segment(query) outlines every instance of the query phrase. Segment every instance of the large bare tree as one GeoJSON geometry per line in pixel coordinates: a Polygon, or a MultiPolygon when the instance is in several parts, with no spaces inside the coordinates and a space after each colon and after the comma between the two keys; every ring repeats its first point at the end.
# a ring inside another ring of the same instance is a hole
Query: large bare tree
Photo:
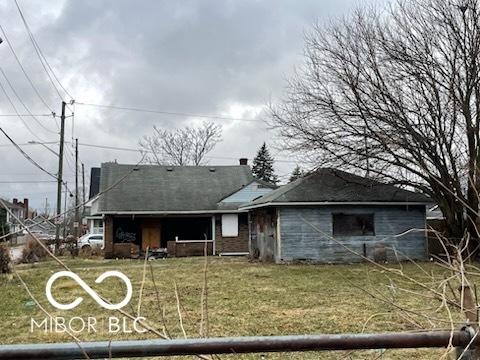
{"type": "Polygon", "coordinates": [[[204,122],[200,127],[187,127],[175,129],[161,129],[154,126],[152,135],[143,137],[139,143],[142,151],[145,155],[145,161],[148,163],[162,165],[176,165],[180,166],[191,165],[200,165],[204,163],[205,155],[210,152],[221,139],[221,134],[222,130],[221,126],[208,122],[204,122]]]}
{"type": "Polygon", "coordinates": [[[305,63],[290,81],[285,99],[271,110],[273,124],[278,127],[286,149],[303,154],[318,165],[338,166],[405,186],[412,187],[429,195],[438,203],[446,218],[451,237],[461,238],[467,231],[477,239],[476,224],[478,220],[480,177],[479,117],[480,105],[479,65],[480,43],[480,11],[478,0],[410,0],[398,1],[385,10],[359,9],[350,17],[327,26],[316,25],[305,37],[305,63]]]}

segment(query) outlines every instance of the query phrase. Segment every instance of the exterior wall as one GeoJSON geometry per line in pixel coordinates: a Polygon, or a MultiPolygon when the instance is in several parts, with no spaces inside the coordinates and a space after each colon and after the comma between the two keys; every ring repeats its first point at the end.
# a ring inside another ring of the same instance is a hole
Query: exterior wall
{"type": "Polygon", "coordinates": [[[249,234],[248,213],[239,213],[238,216],[238,221],[239,231],[237,237],[223,237],[222,232],[221,215],[216,216],[215,225],[215,254],[230,253],[249,253],[249,234]]]}
{"type": "Polygon", "coordinates": [[[221,203],[246,203],[258,197],[267,194],[274,189],[267,187],[259,183],[254,181],[235,193],[222,200],[221,199],[221,203]]]}
{"type": "Polygon", "coordinates": [[[104,217],[104,254],[105,258],[111,258],[114,256],[113,235],[113,217],[108,215],[104,217]]]}
{"type": "Polygon", "coordinates": [[[252,257],[264,261],[274,261],[278,250],[277,241],[278,235],[277,227],[278,223],[277,210],[273,208],[266,208],[254,211],[250,214],[251,218],[250,231],[250,253],[252,257]]]}
{"type": "Polygon", "coordinates": [[[344,213],[348,214],[361,213],[374,213],[375,236],[348,236],[336,237],[336,239],[353,251],[373,259],[380,249],[385,248],[387,260],[422,259],[426,259],[426,242],[425,231],[417,231],[397,236],[411,229],[425,229],[425,206],[322,206],[320,207],[283,207],[279,209],[280,247],[276,261],[284,261],[307,260],[325,263],[341,263],[362,261],[361,257],[354,254],[343,247],[331,238],[333,232],[332,213],[344,213]],[[302,219],[305,219],[321,231],[317,231],[302,219]]]}
{"type": "MultiPolygon", "coordinates": [[[[205,242],[182,242],[168,241],[167,246],[169,256],[181,257],[196,256],[204,256],[205,250],[205,242]]],[[[213,255],[213,242],[207,242],[207,255],[213,255]]]]}

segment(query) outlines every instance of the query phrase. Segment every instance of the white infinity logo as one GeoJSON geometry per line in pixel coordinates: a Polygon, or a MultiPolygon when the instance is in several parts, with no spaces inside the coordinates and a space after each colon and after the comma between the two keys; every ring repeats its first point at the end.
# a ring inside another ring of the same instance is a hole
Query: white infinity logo
{"type": "Polygon", "coordinates": [[[128,304],[132,296],[132,286],[130,280],[122,273],[118,271],[106,271],[95,280],[96,283],[101,283],[105,279],[109,277],[119,277],[126,285],[127,289],[127,293],[124,299],[120,303],[116,304],[108,303],[101,299],[95,291],[90,287],[76,274],[70,271],[60,271],[51,276],[46,285],[46,294],[47,298],[52,305],[61,310],[69,310],[74,308],[80,304],[83,300],[83,298],[79,297],[69,304],[61,304],[54,299],[51,292],[52,284],[59,278],[64,277],[68,277],[74,280],[101,306],[109,310],[117,310],[128,304]]]}

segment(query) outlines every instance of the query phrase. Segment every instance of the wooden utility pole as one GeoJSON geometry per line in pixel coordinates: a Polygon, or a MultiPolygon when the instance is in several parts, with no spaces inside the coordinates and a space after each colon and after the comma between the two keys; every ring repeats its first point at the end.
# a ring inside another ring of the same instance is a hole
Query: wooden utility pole
{"type": "Polygon", "coordinates": [[[75,141],[75,210],[74,231],[74,235],[76,239],[78,239],[79,233],[79,225],[80,227],[79,220],[80,222],[79,215],[79,196],[78,175],[78,138],[76,138],[75,141]]]}
{"type": "Polygon", "coordinates": [[[56,225],[55,242],[55,251],[57,254],[60,250],[60,222],[62,189],[63,177],[63,159],[64,141],[65,119],[65,110],[66,104],[63,100],[62,103],[61,121],[60,134],[59,157],[57,180],[57,196],[56,217],[55,221],[56,225]]]}
{"type": "Polygon", "coordinates": [[[85,204],[86,200],[85,185],[85,176],[84,167],[84,163],[81,164],[82,168],[82,205],[82,218],[85,214],[85,204]]]}

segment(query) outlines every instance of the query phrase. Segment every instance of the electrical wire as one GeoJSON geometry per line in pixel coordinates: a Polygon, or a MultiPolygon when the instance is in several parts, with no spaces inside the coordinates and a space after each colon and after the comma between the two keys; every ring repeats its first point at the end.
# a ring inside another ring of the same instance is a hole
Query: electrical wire
{"type": "Polygon", "coordinates": [[[33,114],[20,97],[15,89],[4,71],[2,67],[0,67],[0,71],[5,79],[11,90],[17,99],[27,112],[36,122],[41,128],[48,132],[52,133],[57,134],[57,132],[51,130],[42,124],[33,114]]]}
{"type": "Polygon", "coordinates": [[[218,115],[210,115],[178,112],[162,111],[160,110],[146,109],[134,107],[129,107],[110,105],[98,104],[81,102],[75,101],[75,104],[94,107],[114,109],[140,112],[161,114],[166,115],[195,117],[211,119],[228,120],[236,121],[257,122],[266,122],[262,119],[250,119],[231,117],[224,116],[218,115]]]}
{"type": "MultiPolygon", "coordinates": [[[[134,148],[118,147],[102,145],[95,144],[81,143],[79,141],[79,146],[98,148],[110,150],[114,150],[125,151],[133,152],[152,153],[152,151],[150,150],[145,150],[138,148],[134,148]]],[[[211,156],[205,156],[205,158],[210,159],[215,159],[234,160],[238,160],[238,158],[233,157],[211,156]]],[[[276,162],[289,163],[298,163],[298,161],[289,160],[285,159],[275,159],[276,162]]]]}
{"type": "Polygon", "coordinates": [[[2,132],[5,136],[26,159],[39,169],[50,176],[57,180],[58,180],[57,176],[44,168],[29,156],[10,136],[0,127],[0,132],[2,132]]]}
{"type": "Polygon", "coordinates": [[[18,117],[19,115],[23,117],[52,117],[52,114],[0,114],[0,117],[18,117]]]}
{"type": "Polygon", "coordinates": [[[52,75],[63,90],[72,100],[73,98],[69,93],[63,86],[58,79],[58,78],[48,62],[36,40],[21,9],[17,0],[14,0],[16,6],[21,18],[25,28],[34,48],[37,55],[51,83],[54,88],[60,99],[64,100],[58,88],[55,84],[54,80],[52,79],[52,75]],[[50,72],[47,70],[50,69],[50,72]]]}
{"type": "Polygon", "coordinates": [[[2,32],[3,36],[5,39],[16,61],[30,85],[38,97],[41,101],[52,113],[53,115],[54,111],[51,107],[50,107],[42,96],[37,88],[26,71],[21,62],[6,33],[3,27],[0,24],[0,29],[2,32]]]}
{"type": "Polygon", "coordinates": [[[10,97],[7,92],[5,88],[1,82],[0,83],[0,87],[4,94],[16,113],[18,114],[18,116],[28,131],[35,137],[41,141],[44,142],[44,140],[42,139],[34,132],[32,130],[24,119],[20,116],[18,111],[15,105],[10,97]]]}

